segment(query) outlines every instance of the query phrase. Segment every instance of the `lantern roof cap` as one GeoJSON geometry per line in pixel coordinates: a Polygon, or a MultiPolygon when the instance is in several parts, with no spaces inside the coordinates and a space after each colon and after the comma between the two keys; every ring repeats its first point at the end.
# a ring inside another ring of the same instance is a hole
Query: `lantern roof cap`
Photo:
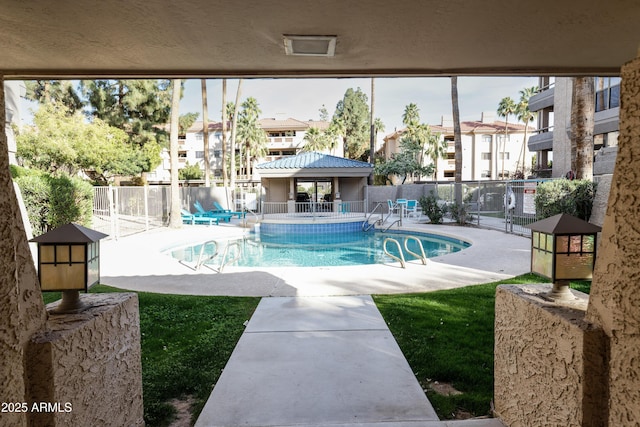
{"type": "Polygon", "coordinates": [[[70,223],[59,227],[51,231],[31,239],[30,242],[45,243],[88,243],[95,242],[109,235],[82,226],[74,223],[70,223]]]}
{"type": "Polygon", "coordinates": [[[568,214],[562,213],[530,224],[526,227],[534,231],[543,232],[549,234],[579,234],[596,233],[601,231],[601,227],[590,223],[574,216],[568,214]]]}

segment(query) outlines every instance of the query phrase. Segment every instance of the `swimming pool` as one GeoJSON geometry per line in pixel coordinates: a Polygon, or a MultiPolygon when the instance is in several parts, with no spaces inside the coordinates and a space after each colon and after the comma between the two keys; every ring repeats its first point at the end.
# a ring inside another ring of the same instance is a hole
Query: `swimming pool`
{"type": "MultiPolygon", "coordinates": [[[[421,241],[427,258],[448,254],[462,250],[471,245],[461,240],[432,234],[390,231],[384,232],[372,232],[353,231],[333,233],[302,233],[253,233],[240,239],[222,241],[212,244],[205,244],[203,255],[209,259],[206,264],[219,265],[224,248],[228,246],[231,253],[239,253],[240,257],[237,261],[228,265],[243,267],[313,267],[362,265],[395,262],[392,258],[384,253],[383,244],[385,238],[395,238],[404,248],[404,237],[413,235],[421,241]],[[218,256],[212,257],[216,250],[217,245],[218,256]]],[[[167,251],[173,257],[184,262],[195,263],[199,258],[204,242],[173,249],[167,251]]],[[[418,245],[413,239],[409,239],[406,244],[411,252],[420,253],[418,245]]],[[[397,247],[388,243],[387,248],[391,254],[398,256],[397,247]]],[[[404,258],[409,261],[416,258],[404,250],[404,258]]]]}

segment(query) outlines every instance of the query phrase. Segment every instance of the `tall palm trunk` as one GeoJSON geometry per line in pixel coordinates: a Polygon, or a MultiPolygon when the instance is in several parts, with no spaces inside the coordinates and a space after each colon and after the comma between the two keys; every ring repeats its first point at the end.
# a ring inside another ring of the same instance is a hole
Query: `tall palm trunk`
{"type": "Polygon", "coordinates": [[[178,145],[179,123],[179,108],[181,84],[181,79],[172,79],[172,100],[170,124],[170,188],[171,198],[170,221],[170,227],[174,228],[178,228],[182,226],[181,211],[181,204],[178,177],[178,145]]]}
{"type": "Polygon", "coordinates": [[[238,84],[235,103],[234,108],[232,124],[231,138],[230,149],[230,188],[233,195],[235,191],[236,175],[235,153],[236,147],[237,123],[239,106],[240,102],[241,90],[243,79],[239,79],[238,84]]]}
{"type": "Polygon", "coordinates": [[[461,184],[462,180],[462,167],[463,159],[460,122],[459,107],[457,80],[457,76],[451,76],[451,83],[452,111],[453,118],[455,157],[454,155],[455,163],[455,201],[458,206],[462,206],[462,188],[461,184]]]}
{"type": "Polygon", "coordinates": [[[573,80],[571,113],[572,132],[571,139],[571,167],[574,172],[577,179],[593,179],[593,136],[595,108],[594,103],[595,98],[594,81],[593,77],[575,77],[573,80]]]}
{"type": "Polygon", "coordinates": [[[204,151],[205,181],[205,187],[210,187],[210,167],[209,144],[209,128],[208,115],[207,94],[206,79],[201,79],[202,100],[203,118],[203,136],[204,142],[203,147],[204,151]]]}
{"type": "Polygon", "coordinates": [[[222,165],[223,187],[228,189],[229,181],[228,172],[226,158],[227,160],[227,126],[228,122],[227,111],[227,103],[226,99],[227,91],[227,80],[223,78],[222,85],[222,144],[221,151],[222,161],[222,165]]]}

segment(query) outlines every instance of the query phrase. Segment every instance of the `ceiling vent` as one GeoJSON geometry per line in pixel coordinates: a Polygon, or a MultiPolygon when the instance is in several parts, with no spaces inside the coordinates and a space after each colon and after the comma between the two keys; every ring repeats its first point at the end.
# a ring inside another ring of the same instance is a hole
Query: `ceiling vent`
{"type": "Polygon", "coordinates": [[[284,40],[285,52],[287,55],[306,56],[310,56],[333,57],[335,52],[336,36],[322,36],[300,35],[284,35],[284,40]]]}

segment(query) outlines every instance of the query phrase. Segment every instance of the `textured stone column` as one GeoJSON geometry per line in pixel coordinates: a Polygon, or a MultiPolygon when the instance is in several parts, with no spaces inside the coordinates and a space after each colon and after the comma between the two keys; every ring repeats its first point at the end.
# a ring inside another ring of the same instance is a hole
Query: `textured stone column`
{"type": "MultiPolygon", "coordinates": [[[[28,343],[32,335],[43,327],[46,317],[38,282],[36,269],[30,251],[10,173],[7,140],[5,132],[0,132],[0,356],[0,402],[26,402],[27,392],[25,377],[24,360],[28,343]]],[[[27,419],[24,413],[10,412],[0,414],[0,425],[22,426],[26,425],[27,419]]],[[[4,79],[0,75],[0,123],[5,124],[4,79]]]]}
{"type": "Polygon", "coordinates": [[[610,349],[608,369],[609,379],[609,426],[640,425],[640,337],[640,126],[640,57],[622,67],[619,146],[606,215],[604,221],[600,246],[596,264],[587,315],[588,320],[602,327],[609,340],[610,349]]]}

